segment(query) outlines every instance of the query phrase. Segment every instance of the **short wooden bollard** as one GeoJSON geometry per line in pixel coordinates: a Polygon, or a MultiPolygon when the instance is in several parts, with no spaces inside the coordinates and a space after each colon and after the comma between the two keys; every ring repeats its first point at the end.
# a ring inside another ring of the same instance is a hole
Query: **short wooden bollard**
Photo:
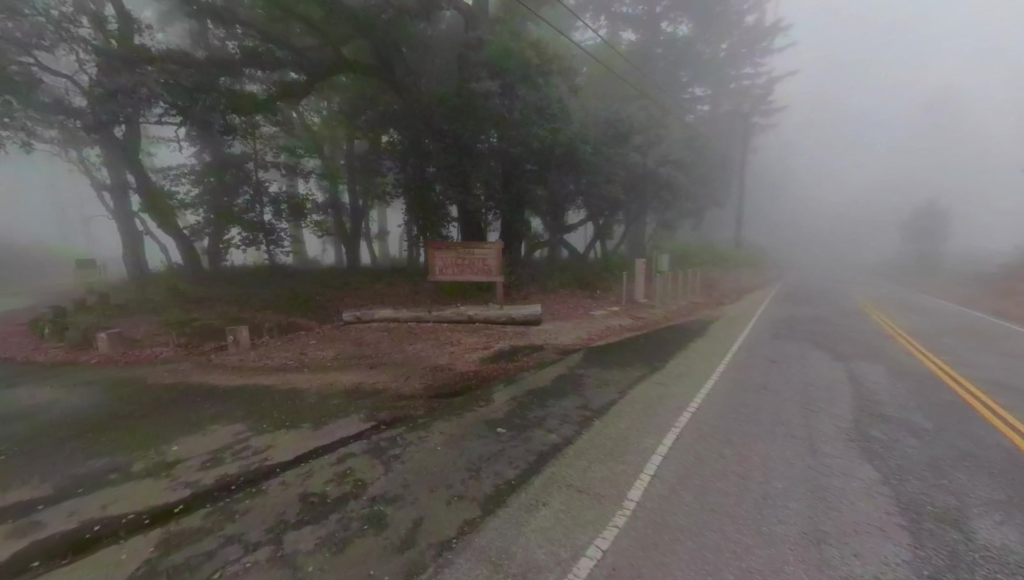
{"type": "Polygon", "coordinates": [[[121,352],[124,347],[124,339],[123,332],[119,329],[112,329],[107,331],[96,334],[96,342],[97,350],[102,354],[115,354],[121,352]]]}
{"type": "Polygon", "coordinates": [[[625,306],[627,302],[628,273],[624,271],[622,274],[622,305],[625,306]]]}
{"type": "Polygon", "coordinates": [[[636,259],[634,263],[634,300],[637,302],[645,302],[645,295],[646,267],[646,259],[636,259]]]}
{"type": "Polygon", "coordinates": [[[227,327],[226,330],[228,349],[231,352],[241,352],[251,350],[251,341],[248,326],[237,326],[235,327],[227,327]]]}

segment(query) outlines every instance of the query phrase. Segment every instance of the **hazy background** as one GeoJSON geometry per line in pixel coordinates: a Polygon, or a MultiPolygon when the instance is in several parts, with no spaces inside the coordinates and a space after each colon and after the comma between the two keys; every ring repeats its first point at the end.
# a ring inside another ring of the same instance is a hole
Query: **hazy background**
{"type": "MultiPolygon", "coordinates": [[[[778,12],[794,26],[791,36],[798,43],[781,58],[782,68],[800,71],[780,88],[779,97],[788,108],[776,121],[776,128],[757,139],[750,172],[749,234],[755,240],[778,248],[838,251],[868,260],[884,256],[895,246],[897,225],[912,207],[931,196],[942,200],[954,213],[953,255],[999,257],[1024,242],[1024,65],[1024,2],[1017,0],[779,0],[778,12]]],[[[0,237],[45,243],[67,254],[74,247],[93,247],[116,263],[119,252],[116,233],[85,182],[63,165],[41,154],[29,158],[19,155],[0,157],[0,237]]],[[[723,214],[710,222],[717,237],[731,236],[731,217],[723,214]]]]}
{"type": "Polygon", "coordinates": [[[1024,3],[1014,0],[780,0],[780,13],[795,26],[791,35],[797,43],[782,59],[785,67],[801,71],[780,88],[780,98],[790,108],[777,119],[777,128],[759,139],[751,173],[751,233],[761,238],[792,243],[797,240],[819,244],[834,240],[839,247],[866,256],[889,251],[896,243],[896,227],[912,207],[933,195],[954,212],[952,255],[999,257],[1024,241],[1024,94],[1024,3]]]}

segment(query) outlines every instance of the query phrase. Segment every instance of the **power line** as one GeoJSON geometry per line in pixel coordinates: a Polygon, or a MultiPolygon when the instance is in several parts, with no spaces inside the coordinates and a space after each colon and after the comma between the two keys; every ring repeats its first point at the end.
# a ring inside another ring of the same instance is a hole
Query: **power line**
{"type": "Polygon", "coordinates": [[[610,48],[620,57],[653,85],[664,93],[667,97],[671,98],[669,91],[663,87],[652,77],[609,41],[593,26],[563,0],[557,0],[565,9],[610,48]]]}
{"type": "Polygon", "coordinates": [[[646,92],[635,85],[597,57],[569,35],[561,30],[530,6],[523,0],[516,0],[516,2],[522,6],[534,16],[546,24],[554,30],[560,35],[578,48],[601,66],[610,72],[640,95],[663,110],[671,116],[682,123],[687,123],[684,119],[680,118],[677,114],[646,92]]]}

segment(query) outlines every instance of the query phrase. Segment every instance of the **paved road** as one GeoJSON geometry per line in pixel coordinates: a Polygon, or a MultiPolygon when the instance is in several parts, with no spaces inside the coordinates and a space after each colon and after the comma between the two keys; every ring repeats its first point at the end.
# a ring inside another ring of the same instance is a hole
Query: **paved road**
{"type": "Polygon", "coordinates": [[[593,580],[732,579],[1024,579],[1024,456],[1015,445],[859,307],[858,298],[868,299],[881,314],[1012,414],[1024,419],[1024,333],[952,307],[890,287],[790,281],[776,294],[697,411],[679,433],[633,509],[623,512],[623,500],[667,431],[711,373],[708,360],[720,361],[756,312],[763,295],[738,308],[652,381],[638,388],[441,565],[433,575],[448,580],[504,578],[563,579],[587,552],[593,557],[573,575],[593,580]],[[617,513],[628,517],[610,545],[598,539],[599,552],[592,545],[617,513]]]}

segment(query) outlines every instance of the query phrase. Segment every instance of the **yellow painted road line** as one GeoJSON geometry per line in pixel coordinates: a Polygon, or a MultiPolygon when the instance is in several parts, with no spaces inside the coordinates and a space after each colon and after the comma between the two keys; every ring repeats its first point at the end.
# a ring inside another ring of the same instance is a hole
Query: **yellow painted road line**
{"type": "Polygon", "coordinates": [[[908,350],[968,404],[1024,453],[1024,425],[979,389],[961,376],[915,341],[908,335],[871,306],[865,304],[862,309],[898,342],[908,350]]]}
{"type": "Polygon", "coordinates": [[[883,315],[876,309],[871,306],[871,310],[898,334],[941,369],[951,378],[973,394],[976,398],[996,412],[1004,421],[1017,430],[1020,434],[1024,436],[1024,424],[988,396],[980,389],[964,378],[937,357],[928,351],[901,329],[883,315]]]}

